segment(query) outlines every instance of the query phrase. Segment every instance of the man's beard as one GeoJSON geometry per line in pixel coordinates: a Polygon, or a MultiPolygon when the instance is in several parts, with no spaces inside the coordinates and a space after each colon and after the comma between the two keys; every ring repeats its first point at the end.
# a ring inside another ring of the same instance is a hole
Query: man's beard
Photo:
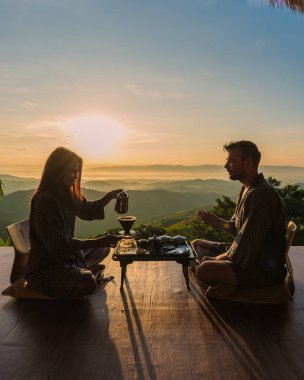
{"type": "Polygon", "coordinates": [[[242,171],[238,171],[240,172],[229,172],[229,176],[230,180],[237,180],[241,181],[244,177],[244,175],[242,171]]]}

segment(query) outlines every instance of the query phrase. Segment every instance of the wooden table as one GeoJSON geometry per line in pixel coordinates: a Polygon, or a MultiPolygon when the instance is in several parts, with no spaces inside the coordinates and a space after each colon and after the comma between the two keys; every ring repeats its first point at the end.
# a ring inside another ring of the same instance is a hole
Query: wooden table
{"type": "Polygon", "coordinates": [[[189,276],[188,269],[190,262],[198,257],[196,253],[191,246],[187,245],[188,250],[188,254],[173,254],[160,252],[151,254],[150,252],[138,254],[134,250],[134,253],[129,253],[125,254],[120,252],[120,241],[114,251],[112,258],[115,261],[119,261],[121,269],[121,282],[120,289],[123,289],[123,286],[126,274],[127,269],[127,265],[131,264],[135,261],[174,261],[182,265],[182,271],[185,278],[186,283],[188,290],[190,290],[189,281],[189,276]]]}

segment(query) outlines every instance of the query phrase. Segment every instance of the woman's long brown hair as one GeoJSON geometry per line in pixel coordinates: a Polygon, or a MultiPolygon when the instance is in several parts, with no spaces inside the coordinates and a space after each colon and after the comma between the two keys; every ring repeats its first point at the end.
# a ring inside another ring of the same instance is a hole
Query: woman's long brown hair
{"type": "Polygon", "coordinates": [[[72,198],[74,202],[78,202],[82,200],[83,196],[81,192],[82,159],[75,153],[63,147],[58,147],[51,153],[46,162],[40,182],[38,187],[34,194],[35,195],[43,191],[46,191],[50,193],[58,193],[62,190],[63,186],[63,180],[66,173],[72,164],[77,163],[79,164],[79,170],[77,178],[72,186],[71,185],[70,191],[72,198]]]}

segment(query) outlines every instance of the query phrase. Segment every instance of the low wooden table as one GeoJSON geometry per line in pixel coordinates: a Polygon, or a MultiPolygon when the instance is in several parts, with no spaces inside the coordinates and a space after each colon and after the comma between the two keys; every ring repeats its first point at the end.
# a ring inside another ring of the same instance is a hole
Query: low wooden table
{"type": "Polygon", "coordinates": [[[189,276],[188,269],[190,262],[198,257],[196,253],[191,246],[187,244],[188,252],[187,254],[173,254],[160,252],[151,254],[150,252],[137,254],[135,250],[134,253],[121,253],[119,249],[120,245],[120,241],[114,251],[112,258],[115,261],[119,261],[121,269],[121,282],[120,289],[124,288],[123,287],[124,281],[126,275],[127,265],[131,264],[135,261],[174,261],[182,265],[182,271],[185,278],[186,284],[188,289],[190,290],[189,281],[189,276]]]}

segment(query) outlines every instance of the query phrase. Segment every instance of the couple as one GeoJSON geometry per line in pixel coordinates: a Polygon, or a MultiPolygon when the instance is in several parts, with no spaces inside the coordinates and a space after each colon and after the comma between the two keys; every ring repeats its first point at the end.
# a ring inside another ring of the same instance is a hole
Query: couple
{"type": "MultiPolygon", "coordinates": [[[[40,183],[31,201],[30,224],[30,237],[31,247],[25,277],[31,287],[53,298],[81,297],[92,294],[97,288],[95,272],[103,266],[99,263],[109,254],[109,247],[117,244],[119,238],[113,235],[108,235],[100,238],[80,240],[74,237],[76,215],[84,220],[104,219],[104,207],[112,200],[116,198],[121,189],[111,191],[102,198],[95,201],[88,201],[81,192],[81,183],[82,161],[78,155],[64,148],[57,148],[47,159],[40,183]]],[[[264,178],[262,174],[258,174],[258,166],[261,155],[254,143],[247,141],[240,141],[223,146],[228,155],[225,167],[229,173],[230,179],[240,181],[243,185],[233,217],[230,221],[222,220],[203,210],[196,212],[202,221],[232,234],[235,238],[231,246],[226,252],[223,248],[227,245],[203,240],[194,240],[193,245],[202,261],[195,269],[197,279],[211,285],[216,285],[219,292],[231,295],[237,287],[260,287],[282,282],[285,277],[284,256],[286,223],[285,208],[277,192],[264,178]]]]}

